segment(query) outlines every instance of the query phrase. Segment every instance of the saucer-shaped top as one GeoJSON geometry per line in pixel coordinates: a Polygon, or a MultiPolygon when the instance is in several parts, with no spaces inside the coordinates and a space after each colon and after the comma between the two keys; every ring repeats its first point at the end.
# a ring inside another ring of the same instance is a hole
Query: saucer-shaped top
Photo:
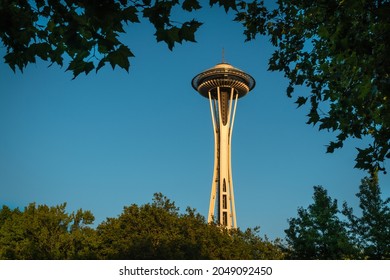
{"type": "Polygon", "coordinates": [[[210,91],[212,98],[217,98],[217,89],[219,86],[223,90],[229,90],[229,92],[232,87],[238,95],[238,98],[242,97],[255,87],[255,81],[253,77],[239,69],[238,69],[227,63],[219,63],[212,68],[208,69],[194,77],[192,81],[192,87],[196,90],[202,95],[208,99],[210,91]]]}

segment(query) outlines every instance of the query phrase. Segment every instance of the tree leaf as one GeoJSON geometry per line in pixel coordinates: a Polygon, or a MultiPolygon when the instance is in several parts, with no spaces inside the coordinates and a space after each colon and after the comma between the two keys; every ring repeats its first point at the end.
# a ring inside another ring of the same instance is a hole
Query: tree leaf
{"type": "Polygon", "coordinates": [[[210,6],[212,7],[213,5],[218,3],[220,7],[223,6],[225,10],[226,14],[230,9],[235,10],[237,10],[236,1],[234,0],[210,0],[210,6]]]}
{"type": "Polygon", "coordinates": [[[298,108],[305,104],[308,98],[306,97],[299,96],[296,101],[295,103],[298,104],[298,108]]]}
{"type": "MultiPolygon", "coordinates": [[[[126,70],[128,73],[130,64],[129,61],[129,57],[133,57],[134,56],[128,47],[124,45],[120,45],[120,47],[116,50],[111,52],[107,55],[106,60],[109,61],[114,70],[116,65],[126,70]]],[[[100,63],[104,63],[101,60],[98,66],[102,66],[100,63]]]]}
{"type": "Polygon", "coordinates": [[[74,79],[80,74],[84,72],[86,75],[95,68],[93,62],[86,62],[82,60],[76,59],[75,59],[71,61],[66,71],[72,71],[73,75],[73,78],[71,79],[74,79]]]}
{"type": "Polygon", "coordinates": [[[201,6],[199,2],[200,1],[194,0],[185,0],[184,2],[183,0],[182,6],[183,10],[190,11],[190,12],[194,10],[197,10],[201,8],[201,6]]]}
{"type": "Polygon", "coordinates": [[[140,22],[137,14],[138,12],[138,11],[135,6],[130,6],[126,8],[125,8],[122,13],[123,14],[123,18],[126,22],[129,21],[133,23],[138,23],[140,22]]]}
{"type": "Polygon", "coordinates": [[[192,19],[192,21],[184,23],[178,33],[180,40],[190,41],[192,42],[196,42],[195,37],[195,33],[197,30],[197,29],[203,24],[192,19]]]}

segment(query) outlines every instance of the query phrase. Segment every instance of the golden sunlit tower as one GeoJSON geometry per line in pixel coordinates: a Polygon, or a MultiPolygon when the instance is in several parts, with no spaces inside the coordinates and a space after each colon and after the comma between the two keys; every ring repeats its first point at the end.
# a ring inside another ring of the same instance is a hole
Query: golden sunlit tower
{"type": "Polygon", "coordinates": [[[229,228],[237,228],[232,176],[231,159],[231,144],[233,127],[237,103],[238,99],[246,95],[255,85],[255,80],[251,76],[227,63],[223,62],[199,74],[193,78],[192,83],[193,88],[203,96],[209,99],[214,136],[214,167],[209,209],[208,218],[209,223],[215,220],[219,224],[229,228]]]}

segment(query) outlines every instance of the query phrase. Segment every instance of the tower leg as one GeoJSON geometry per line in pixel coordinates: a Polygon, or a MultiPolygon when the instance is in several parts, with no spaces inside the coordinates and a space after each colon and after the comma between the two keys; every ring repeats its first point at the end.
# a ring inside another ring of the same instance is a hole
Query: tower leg
{"type": "Polygon", "coordinates": [[[218,168],[219,164],[218,157],[218,149],[219,151],[218,145],[219,141],[217,140],[219,139],[218,135],[217,124],[216,114],[214,113],[216,109],[215,100],[212,99],[211,94],[209,91],[210,112],[211,111],[212,122],[214,135],[214,166],[212,184],[211,192],[210,197],[210,201],[208,217],[208,223],[210,223],[214,221],[216,217],[215,216],[215,206],[217,194],[217,187],[219,180],[218,168]]]}
{"type": "Polygon", "coordinates": [[[229,93],[226,87],[222,89],[218,87],[216,96],[212,96],[211,92],[209,92],[209,97],[214,135],[214,143],[215,147],[214,154],[214,168],[212,186],[211,190],[209,211],[208,218],[208,222],[214,221],[223,226],[229,228],[237,228],[234,198],[231,167],[231,145],[232,131],[236,109],[238,95],[234,96],[234,89],[232,88],[229,93]],[[234,103],[234,110],[232,111],[234,103]],[[217,209],[217,214],[215,213],[217,209]]]}

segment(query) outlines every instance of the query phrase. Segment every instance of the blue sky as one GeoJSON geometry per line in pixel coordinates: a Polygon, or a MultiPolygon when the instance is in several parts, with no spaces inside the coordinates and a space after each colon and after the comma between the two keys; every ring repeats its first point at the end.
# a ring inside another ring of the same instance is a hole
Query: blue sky
{"type": "MultiPolygon", "coordinates": [[[[261,233],[273,238],[283,237],[288,218],[295,217],[299,206],[307,206],[312,202],[313,186],[321,185],[327,189],[331,197],[338,199],[340,208],[343,200],[358,209],[356,194],[364,172],[354,169],[355,147],[362,147],[365,142],[348,140],[344,148],[332,154],[325,154],[327,143],[334,138],[334,134],[321,131],[306,124],[308,107],[297,109],[293,99],[286,98],[285,89],[288,83],[281,73],[267,72],[267,63],[273,49],[265,37],[245,44],[241,26],[231,21],[233,15],[227,16],[222,9],[212,8],[196,14],[199,20],[205,22],[197,34],[197,43],[186,43],[176,46],[172,53],[163,43],[156,43],[153,27],[148,23],[128,26],[122,38],[136,56],[131,61],[130,73],[120,69],[112,70],[109,64],[97,74],[81,75],[72,81],[72,74],[57,66],[47,67],[49,63],[41,62],[28,66],[24,73],[13,73],[5,63],[0,63],[0,204],[22,208],[31,202],[52,205],[67,202],[69,212],[80,208],[93,211],[97,224],[108,218],[118,216],[125,205],[149,203],[154,192],[161,192],[173,200],[183,211],[188,206],[195,208],[203,215],[207,215],[213,167],[213,134],[208,101],[191,88],[191,78],[220,62],[223,47],[226,61],[252,75],[256,81],[256,88],[238,102],[232,142],[232,164],[238,226],[242,228],[261,226],[261,233]]],[[[390,178],[383,174],[380,178],[383,197],[390,197],[390,178]]],[[[6,49],[1,47],[0,52],[2,57],[6,49]]],[[[305,87],[296,92],[306,92],[305,87]]],[[[188,14],[187,20],[195,15],[188,14]]]]}

